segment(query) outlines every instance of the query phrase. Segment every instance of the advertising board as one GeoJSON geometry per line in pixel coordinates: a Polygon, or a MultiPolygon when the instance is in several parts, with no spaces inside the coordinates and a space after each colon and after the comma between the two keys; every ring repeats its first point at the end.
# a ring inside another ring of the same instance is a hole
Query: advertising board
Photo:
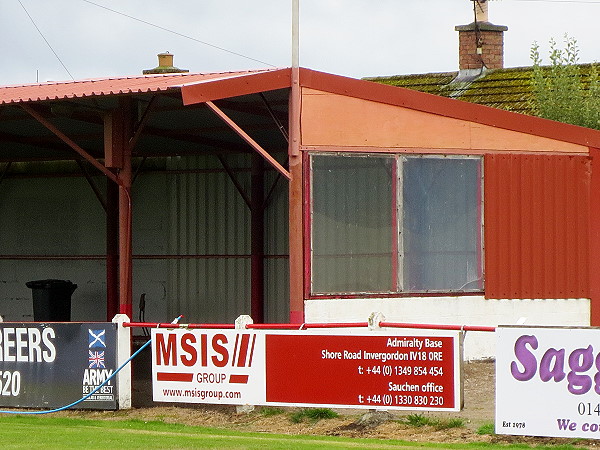
{"type": "Polygon", "coordinates": [[[497,332],[496,389],[496,433],[503,434],[600,439],[600,329],[589,328],[533,327],[498,327],[497,332]]]}
{"type": "MultiPolygon", "coordinates": [[[[117,324],[111,323],[0,323],[0,406],[11,407],[53,408],[64,406],[82,398],[108,378],[117,367],[116,343],[117,339],[117,324]]],[[[106,385],[78,406],[87,409],[117,409],[117,386],[115,380],[110,380],[106,385]]]]}
{"type": "Polygon", "coordinates": [[[152,329],[153,357],[152,363],[153,397],[154,401],[243,405],[316,406],[374,409],[436,410],[457,411],[462,408],[461,360],[461,332],[448,331],[392,330],[370,331],[293,331],[152,329]]]}

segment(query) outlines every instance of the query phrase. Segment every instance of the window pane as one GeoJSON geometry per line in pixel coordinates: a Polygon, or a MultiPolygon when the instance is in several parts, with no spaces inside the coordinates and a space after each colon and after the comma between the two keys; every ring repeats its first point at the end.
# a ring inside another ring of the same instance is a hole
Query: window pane
{"type": "Polygon", "coordinates": [[[395,158],[376,156],[372,157],[358,156],[312,155],[312,162],[312,257],[312,293],[390,292],[393,288],[392,240],[394,233],[392,225],[392,181],[394,177],[395,158]]]}
{"type": "Polygon", "coordinates": [[[405,158],[403,166],[403,225],[402,229],[403,251],[403,291],[473,291],[482,290],[483,284],[481,273],[480,246],[481,226],[481,203],[480,158],[412,158],[405,158]]]}

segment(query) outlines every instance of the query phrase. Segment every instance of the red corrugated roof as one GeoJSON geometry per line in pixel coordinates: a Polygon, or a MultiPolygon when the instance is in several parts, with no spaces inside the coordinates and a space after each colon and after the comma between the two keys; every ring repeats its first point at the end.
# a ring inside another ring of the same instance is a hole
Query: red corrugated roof
{"type": "Polygon", "coordinates": [[[195,74],[185,73],[158,75],[150,75],[130,77],[117,77],[58,82],[49,82],[36,84],[5,86],[0,86],[0,104],[6,104],[76,98],[107,95],[140,93],[164,91],[169,89],[178,87],[184,84],[200,82],[215,79],[226,79],[255,73],[268,72],[273,69],[264,70],[195,74]]]}

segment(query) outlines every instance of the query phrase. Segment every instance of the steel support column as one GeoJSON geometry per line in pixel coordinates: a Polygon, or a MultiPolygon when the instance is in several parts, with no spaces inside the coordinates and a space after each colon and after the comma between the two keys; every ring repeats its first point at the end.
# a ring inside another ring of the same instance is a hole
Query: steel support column
{"type": "Polygon", "coordinates": [[[132,233],[131,182],[131,169],[129,163],[129,170],[126,168],[120,172],[119,177],[123,184],[119,186],[119,312],[132,318],[132,233]]]}
{"type": "Polygon", "coordinates": [[[118,312],[132,317],[132,207],[131,194],[132,176],[130,139],[133,134],[133,102],[131,98],[123,97],[119,99],[119,106],[105,118],[105,158],[107,166],[115,170],[118,188],[118,192],[111,192],[112,201],[116,201],[118,208],[115,212],[114,205],[107,209],[107,225],[109,220],[112,228],[116,223],[118,230],[109,231],[107,226],[107,232],[112,234],[107,238],[107,264],[109,259],[113,262],[107,265],[107,282],[110,277],[112,286],[107,289],[107,313],[113,312],[116,305],[111,297],[118,285],[118,312]],[[114,284],[116,271],[114,262],[118,254],[118,283],[114,284]],[[118,253],[114,252],[115,246],[118,242],[118,253]]]}
{"type": "Polygon", "coordinates": [[[117,185],[109,180],[107,180],[106,213],[106,271],[107,293],[107,321],[111,321],[114,316],[119,313],[119,190],[117,185]]]}
{"type": "Polygon", "coordinates": [[[118,173],[119,183],[119,298],[119,313],[125,314],[131,318],[133,313],[132,308],[132,280],[133,276],[132,259],[132,201],[131,194],[132,178],[131,149],[129,141],[133,128],[133,102],[131,98],[120,98],[118,114],[122,121],[122,138],[118,140],[122,153],[122,166],[118,173]]]}
{"type": "Polygon", "coordinates": [[[301,137],[300,130],[301,95],[300,86],[300,72],[298,67],[292,67],[292,84],[289,103],[289,132],[290,136],[288,149],[289,157],[289,167],[291,178],[289,185],[289,238],[290,304],[290,323],[304,323],[304,246],[303,233],[304,229],[303,214],[303,173],[302,156],[300,150],[301,137]]]}
{"type": "Polygon", "coordinates": [[[264,323],[264,165],[262,157],[255,153],[252,155],[251,176],[251,316],[255,323],[264,323]]]}

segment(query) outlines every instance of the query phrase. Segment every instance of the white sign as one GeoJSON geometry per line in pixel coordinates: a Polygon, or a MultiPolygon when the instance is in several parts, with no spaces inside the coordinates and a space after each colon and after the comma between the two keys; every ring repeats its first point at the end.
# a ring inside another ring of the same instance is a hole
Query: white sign
{"type": "Polygon", "coordinates": [[[376,330],[287,331],[152,329],[152,363],[153,399],[157,401],[191,403],[273,405],[302,405],[336,407],[458,411],[462,408],[461,360],[462,332],[456,331],[411,330],[376,330]]]}
{"type": "Polygon", "coordinates": [[[524,327],[498,327],[497,332],[496,387],[496,433],[503,434],[600,439],[600,329],[594,328],[524,327]]]}
{"type": "Polygon", "coordinates": [[[265,369],[264,354],[264,334],[246,330],[193,331],[182,329],[168,330],[152,329],[153,348],[152,375],[153,383],[153,401],[196,403],[231,404],[260,404],[264,402],[265,369]]]}

